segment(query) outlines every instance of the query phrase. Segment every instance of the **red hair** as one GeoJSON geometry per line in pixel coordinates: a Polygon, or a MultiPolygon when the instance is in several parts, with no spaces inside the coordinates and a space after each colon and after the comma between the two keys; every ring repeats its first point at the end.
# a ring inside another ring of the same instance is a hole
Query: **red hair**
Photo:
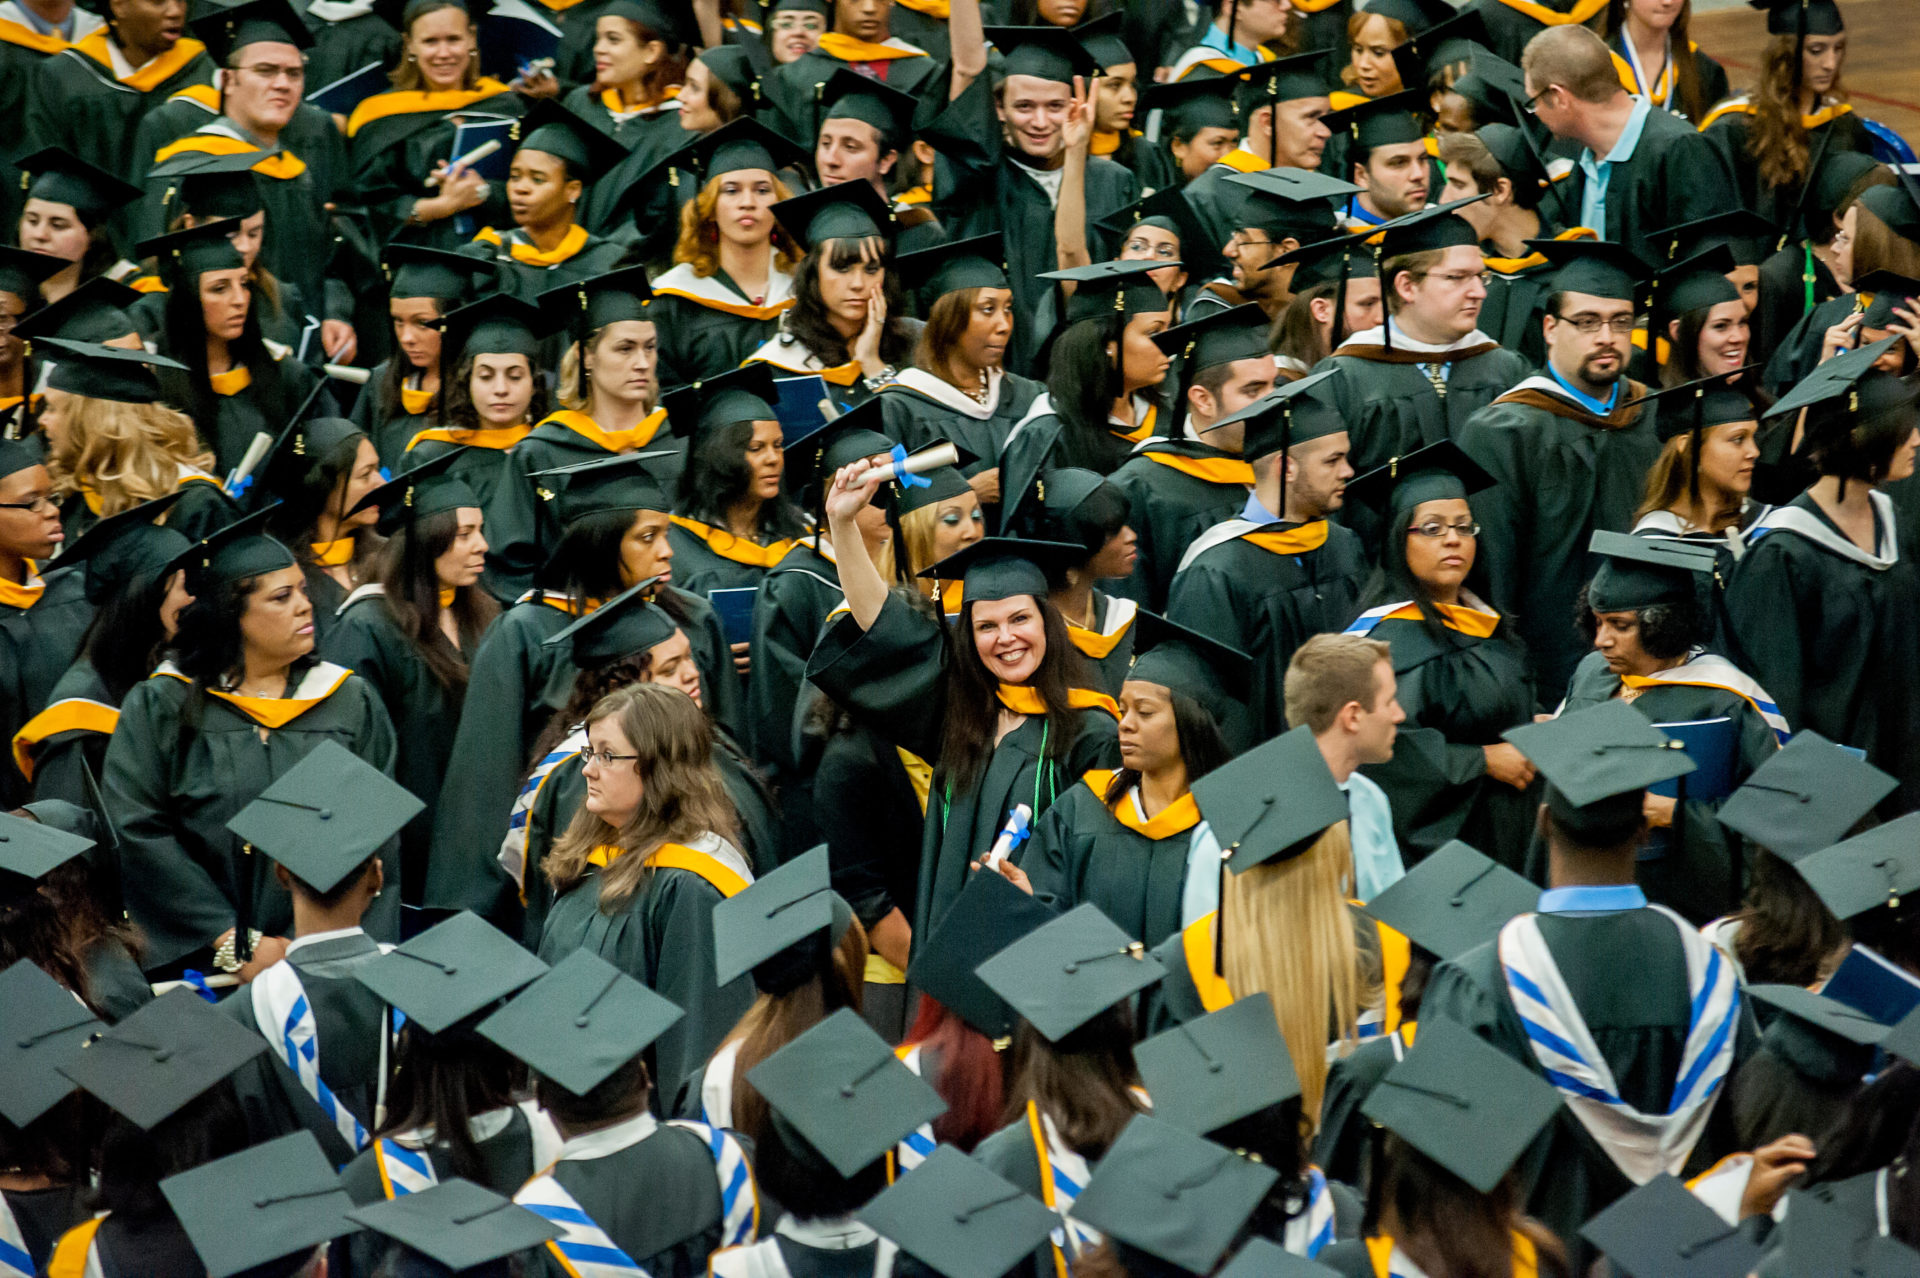
{"type": "Polygon", "coordinates": [[[904,1042],[921,1047],[924,1060],[931,1053],[939,1062],[939,1075],[927,1080],[950,1108],[932,1124],[934,1138],[970,1154],[977,1143],[998,1129],[1005,1102],[1003,1054],[995,1050],[992,1041],[929,996],[922,993],[915,1021],[904,1042]]]}

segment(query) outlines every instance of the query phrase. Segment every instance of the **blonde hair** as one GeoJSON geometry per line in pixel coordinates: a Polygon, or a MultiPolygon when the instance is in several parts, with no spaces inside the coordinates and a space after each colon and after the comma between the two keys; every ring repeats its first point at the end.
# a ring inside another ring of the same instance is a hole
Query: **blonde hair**
{"type": "Polygon", "coordinates": [[[1283,686],[1286,718],[1290,727],[1307,726],[1315,735],[1327,731],[1344,705],[1357,701],[1371,712],[1378,698],[1379,684],[1376,672],[1379,663],[1392,661],[1387,643],[1357,635],[1321,633],[1309,638],[1294,654],[1285,673],[1283,686]]]}
{"type": "Polygon", "coordinates": [[[1355,1038],[1362,997],[1361,963],[1346,895],[1353,875],[1349,823],[1342,821],[1328,828],[1302,855],[1225,875],[1221,890],[1222,974],[1237,998],[1264,991],[1269,995],[1303,1091],[1303,1119],[1317,1129],[1328,1070],[1327,1044],[1355,1038]]]}
{"type": "MultiPolygon", "coordinates": [[[[405,44],[411,37],[411,27],[422,18],[443,10],[452,9],[467,13],[463,6],[454,0],[430,0],[423,4],[407,6],[411,11],[403,17],[402,34],[402,57],[388,76],[392,90],[404,92],[427,91],[427,84],[414,55],[405,51],[405,44]]],[[[468,62],[462,73],[461,90],[470,92],[479,86],[480,72],[477,24],[467,14],[473,43],[468,62]]]]}
{"type": "Polygon", "coordinates": [[[190,417],[156,403],[128,403],[73,394],[59,446],[46,459],[56,498],[89,489],[100,502],[100,516],[110,516],[173,492],[179,484],[181,465],[207,470],[215,464],[212,452],[203,449],[190,417]]]}
{"type": "Polygon", "coordinates": [[[638,755],[631,765],[645,780],[635,817],[618,830],[583,805],[542,865],[556,897],[584,882],[592,867],[591,857],[598,847],[615,850],[600,875],[599,908],[604,915],[617,912],[650,881],[649,856],[665,843],[682,843],[710,832],[725,837],[735,833],[736,816],[712,757],[713,732],[702,709],[685,694],[646,682],[621,687],[598,702],[588,716],[587,727],[614,718],[638,755]]]}
{"type": "MultiPolygon", "coordinates": [[[[935,563],[934,556],[940,503],[933,503],[914,510],[901,513],[898,519],[900,546],[897,550],[889,542],[889,551],[910,576],[935,563]]],[[[922,593],[937,592],[938,583],[928,581],[922,593]]]]}
{"type": "MultiPolygon", "coordinates": [[[[682,207],[680,214],[680,229],[673,256],[675,264],[688,264],[698,277],[710,277],[720,270],[718,234],[714,227],[720,183],[728,174],[722,174],[709,180],[694,199],[682,207]]],[[[798,265],[800,254],[786,232],[776,224],[770,238],[774,268],[784,273],[792,273],[798,265]]],[[[776,173],[772,178],[776,200],[791,199],[791,192],[776,173]]]]}
{"type": "MultiPolygon", "coordinates": [[[[555,399],[565,408],[577,412],[584,410],[587,399],[581,351],[583,343],[576,341],[569,344],[562,356],[555,399]]],[[[591,331],[586,340],[586,345],[596,345],[604,329],[591,331]]]]}

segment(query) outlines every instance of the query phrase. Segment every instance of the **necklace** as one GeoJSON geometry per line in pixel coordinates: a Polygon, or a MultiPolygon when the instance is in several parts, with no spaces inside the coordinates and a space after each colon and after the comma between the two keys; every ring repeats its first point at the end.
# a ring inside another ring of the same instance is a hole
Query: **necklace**
{"type": "Polygon", "coordinates": [[[979,384],[977,389],[964,391],[970,398],[983,405],[987,402],[989,390],[989,376],[987,370],[981,369],[979,373],[979,384]]]}

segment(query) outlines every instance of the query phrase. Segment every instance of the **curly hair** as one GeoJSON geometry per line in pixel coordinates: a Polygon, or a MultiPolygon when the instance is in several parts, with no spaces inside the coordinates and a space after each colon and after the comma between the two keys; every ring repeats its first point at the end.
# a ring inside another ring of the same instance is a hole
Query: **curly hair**
{"type": "MultiPolygon", "coordinates": [[[[468,431],[483,429],[487,425],[480,418],[473,402],[471,388],[475,357],[468,354],[462,358],[452,378],[445,385],[445,415],[447,428],[468,431]]],[[[536,362],[530,360],[532,393],[524,418],[526,423],[538,423],[550,413],[550,398],[545,379],[541,376],[536,362]]]]}
{"type": "Polygon", "coordinates": [[[576,671],[567,704],[551,714],[528,757],[527,764],[529,772],[579,725],[584,724],[595,706],[619,689],[635,683],[649,681],[652,671],[651,650],[626,655],[605,665],[576,671]]]}
{"type": "MultiPolygon", "coordinates": [[[[1771,188],[1801,183],[1808,175],[1811,147],[1799,104],[1801,57],[1799,41],[1792,33],[1773,36],[1765,50],[1760,78],[1754,96],[1755,110],[1746,147],[1756,163],[1761,181],[1771,188]]],[[[1849,95],[1837,78],[1825,99],[1834,103],[1845,102],[1849,95]]]]}
{"type": "MultiPolygon", "coordinates": [[[[729,175],[723,174],[708,181],[694,199],[681,208],[680,229],[673,255],[674,262],[688,264],[698,277],[711,277],[720,270],[718,233],[714,223],[719,195],[719,184],[729,175]]],[[[769,238],[773,253],[772,269],[790,274],[798,263],[800,255],[797,247],[784,230],[775,224],[769,238]]],[[[792,192],[777,174],[772,176],[775,201],[790,199],[792,192]]]]}
{"type": "Polygon", "coordinates": [[[102,518],[172,493],[178,485],[181,465],[209,471],[214,464],[214,454],[202,447],[191,418],[160,403],[133,404],[72,394],[58,444],[48,452],[47,462],[56,498],[89,491],[98,499],[102,518]]]}
{"type": "Polygon", "coordinates": [[[830,324],[819,279],[824,264],[837,271],[846,271],[865,260],[869,251],[877,252],[884,268],[882,291],[888,317],[881,337],[880,357],[884,363],[899,366],[910,361],[916,337],[907,319],[907,295],[883,239],[829,239],[815,246],[798,264],[794,279],[794,305],[782,316],[782,327],[822,364],[831,367],[847,363],[853,358],[845,338],[830,324]]]}
{"type": "MultiPolygon", "coordinates": [[[[1670,660],[1684,656],[1694,647],[1704,642],[1710,633],[1710,620],[1704,608],[1696,598],[1680,602],[1656,604],[1633,610],[1638,619],[1640,646],[1647,655],[1657,660],[1670,660]]],[[[1598,634],[1597,612],[1589,603],[1590,582],[1582,586],[1576,600],[1576,623],[1591,647],[1598,634]]]]}

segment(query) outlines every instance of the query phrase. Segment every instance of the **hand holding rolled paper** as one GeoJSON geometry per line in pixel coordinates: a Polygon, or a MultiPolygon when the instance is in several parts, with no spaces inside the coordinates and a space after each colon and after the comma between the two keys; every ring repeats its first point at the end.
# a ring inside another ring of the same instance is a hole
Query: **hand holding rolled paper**
{"type": "Polygon", "coordinates": [[[951,443],[942,443],[910,455],[906,454],[903,447],[893,449],[893,460],[878,466],[874,473],[880,483],[891,482],[903,476],[916,476],[947,466],[957,466],[959,459],[957,448],[951,443]]]}

